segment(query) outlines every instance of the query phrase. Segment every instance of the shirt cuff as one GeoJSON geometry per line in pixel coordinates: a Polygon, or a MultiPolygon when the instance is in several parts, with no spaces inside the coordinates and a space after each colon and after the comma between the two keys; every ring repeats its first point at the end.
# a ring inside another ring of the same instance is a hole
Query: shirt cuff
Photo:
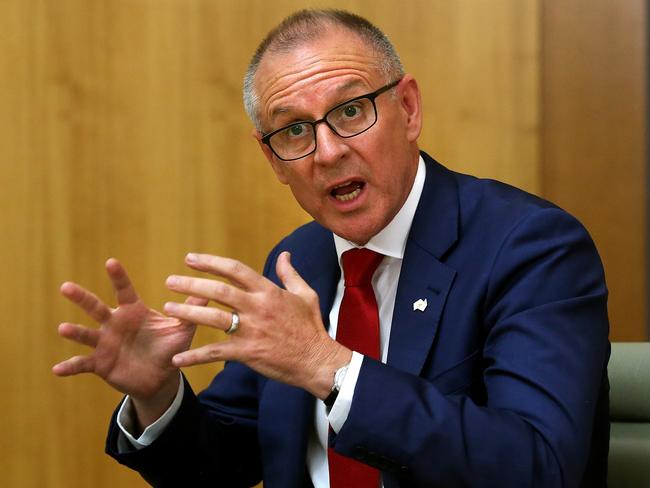
{"type": "MultiPolygon", "coordinates": [[[[129,431],[133,431],[136,420],[136,416],[131,399],[127,396],[120,407],[117,417],[117,423],[123,435],[134,448],[141,449],[151,444],[156,440],[169,424],[179,409],[184,395],[184,380],[181,374],[181,376],[177,393],[172,403],[162,416],[153,423],[146,427],[140,436],[136,439],[129,431]]],[[[118,447],[120,452],[128,450],[128,446],[119,441],[124,437],[120,436],[118,440],[118,447]]]]}
{"type": "Polygon", "coordinates": [[[354,393],[364,356],[353,350],[352,358],[338,395],[328,415],[328,422],[336,434],[343,426],[348,417],[352,402],[354,393]]]}

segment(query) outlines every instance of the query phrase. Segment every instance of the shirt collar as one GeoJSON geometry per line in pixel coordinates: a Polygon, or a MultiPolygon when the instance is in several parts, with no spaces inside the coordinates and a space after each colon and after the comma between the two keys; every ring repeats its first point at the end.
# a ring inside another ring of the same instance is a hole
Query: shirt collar
{"type": "MultiPolygon", "coordinates": [[[[387,256],[402,259],[404,254],[407,238],[411,227],[415,212],[421,196],[424,184],[426,172],[425,165],[422,157],[420,155],[417,171],[412,188],[405,202],[402,207],[389,224],[369,240],[364,247],[387,256]]],[[[358,248],[359,246],[334,234],[334,239],[337,255],[340,263],[341,255],[346,251],[353,248],[358,248]]]]}

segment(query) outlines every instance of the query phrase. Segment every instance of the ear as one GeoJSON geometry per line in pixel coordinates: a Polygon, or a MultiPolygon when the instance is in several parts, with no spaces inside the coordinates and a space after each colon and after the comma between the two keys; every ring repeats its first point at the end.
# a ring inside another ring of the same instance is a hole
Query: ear
{"type": "Polygon", "coordinates": [[[277,160],[270,147],[262,141],[262,133],[255,129],[254,128],[252,135],[257,141],[264,155],[271,165],[274,172],[278,180],[283,184],[288,184],[288,180],[285,173],[286,167],[282,162],[277,160]]]}
{"type": "Polygon", "coordinates": [[[406,117],[407,123],[407,128],[406,128],[408,140],[412,142],[416,141],[420,134],[422,126],[422,117],[421,94],[417,82],[413,76],[406,74],[401,83],[401,92],[400,101],[406,117]]]}

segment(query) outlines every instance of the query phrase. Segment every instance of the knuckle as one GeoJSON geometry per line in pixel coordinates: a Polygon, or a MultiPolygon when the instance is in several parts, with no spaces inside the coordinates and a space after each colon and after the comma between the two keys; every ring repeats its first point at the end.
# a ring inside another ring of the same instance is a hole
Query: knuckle
{"type": "Polygon", "coordinates": [[[233,290],[231,286],[224,283],[221,283],[221,295],[224,299],[224,301],[230,301],[233,295],[233,290]]]}
{"type": "Polygon", "coordinates": [[[265,352],[264,354],[265,348],[257,341],[250,341],[247,345],[241,348],[241,353],[244,358],[249,361],[253,360],[258,361],[262,360],[264,358],[265,352]]]}
{"type": "Polygon", "coordinates": [[[212,348],[209,348],[206,355],[208,360],[211,361],[216,361],[220,359],[220,351],[219,349],[215,347],[210,347],[212,348]]]}
{"type": "Polygon", "coordinates": [[[267,301],[271,303],[274,303],[281,299],[283,294],[283,290],[276,286],[271,287],[268,292],[268,298],[264,301],[267,301]]]}
{"type": "Polygon", "coordinates": [[[310,289],[305,290],[303,294],[305,300],[309,305],[313,306],[317,306],[319,303],[319,299],[317,294],[314,289],[308,288],[310,289]]]}
{"type": "Polygon", "coordinates": [[[90,305],[91,309],[90,310],[93,315],[100,320],[104,320],[106,316],[104,308],[101,305],[98,301],[93,301],[95,302],[90,305]]]}
{"type": "Polygon", "coordinates": [[[229,288],[223,283],[219,281],[215,281],[212,286],[213,294],[215,296],[224,298],[229,296],[229,288]]]}
{"type": "Polygon", "coordinates": [[[228,270],[231,274],[236,275],[240,274],[243,270],[243,265],[240,261],[232,259],[230,259],[227,266],[228,270]]]}
{"type": "Polygon", "coordinates": [[[78,340],[82,342],[86,342],[88,338],[88,331],[84,329],[78,327],[75,331],[77,340],[78,340]]]}
{"type": "Polygon", "coordinates": [[[225,320],[224,319],[224,313],[220,310],[213,308],[209,307],[211,308],[207,308],[207,317],[206,317],[209,321],[210,324],[216,324],[220,323],[225,320]]]}
{"type": "Polygon", "coordinates": [[[89,293],[86,293],[81,296],[78,303],[84,308],[88,309],[92,309],[92,308],[96,302],[97,301],[94,296],[89,293]]]}

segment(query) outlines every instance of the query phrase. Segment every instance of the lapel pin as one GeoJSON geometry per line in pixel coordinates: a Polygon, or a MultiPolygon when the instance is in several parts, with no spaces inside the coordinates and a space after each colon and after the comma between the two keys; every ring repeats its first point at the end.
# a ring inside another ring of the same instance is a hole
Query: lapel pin
{"type": "Polygon", "coordinates": [[[427,299],[419,299],[413,303],[413,311],[417,310],[423,312],[424,312],[427,307],[428,303],[427,304],[427,299]]]}

